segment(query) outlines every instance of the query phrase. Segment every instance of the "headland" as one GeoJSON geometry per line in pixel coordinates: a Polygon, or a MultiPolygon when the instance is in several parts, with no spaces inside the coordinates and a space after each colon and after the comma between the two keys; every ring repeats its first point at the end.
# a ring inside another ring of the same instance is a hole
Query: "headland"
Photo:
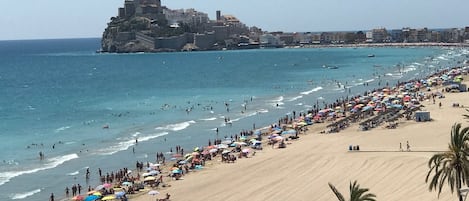
{"type": "Polygon", "coordinates": [[[118,9],[118,15],[111,18],[103,34],[100,52],[115,52],[119,53],[138,52],[164,52],[187,51],[222,50],[267,48],[298,47],[375,46],[467,46],[469,39],[469,27],[444,29],[415,28],[405,27],[401,29],[388,30],[384,28],[368,30],[333,32],[287,32],[279,31],[271,32],[262,30],[259,26],[248,26],[242,22],[234,15],[223,15],[220,11],[216,11],[216,20],[209,19],[208,14],[192,9],[171,9],[163,6],[160,0],[126,0],[123,7],[118,9]]]}

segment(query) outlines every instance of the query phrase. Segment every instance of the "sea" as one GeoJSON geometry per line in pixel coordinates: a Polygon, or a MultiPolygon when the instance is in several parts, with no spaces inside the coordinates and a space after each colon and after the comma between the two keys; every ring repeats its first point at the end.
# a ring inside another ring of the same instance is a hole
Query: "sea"
{"type": "Polygon", "coordinates": [[[207,145],[209,140],[231,136],[246,130],[258,129],[273,124],[286,115],[308,111],[316,104],[321,107],[336,100],[363,94],[363,92],[412,79],[423,79],[428,75],[442,69],[462,64],[467,58],[469,51],[463,48],[422,47],[288,48],[222,51],[118,54],[96,52],[100,47],[100,38],[77,39],[0,41],[0,200],[6,201],[17,200],[40,201],[47,200],[52,192],[58,200],[65,197],[65,187],[79,184],[85,188],[98,186],[98,167],[105,173],[125,168],[134,169],[136,161],[155,162],[157,152],[164,152],[171,161],[171,152],[177,144],[189,152],[195,147],[207,145]],[[91,172],[91,179],[85,180],[85,172],[88,167],[91,172]],[[42,161],[38,156],[41,151],[45,157],[42,161]],[[227,118],[232,123],[226,124],[227,118]]]}

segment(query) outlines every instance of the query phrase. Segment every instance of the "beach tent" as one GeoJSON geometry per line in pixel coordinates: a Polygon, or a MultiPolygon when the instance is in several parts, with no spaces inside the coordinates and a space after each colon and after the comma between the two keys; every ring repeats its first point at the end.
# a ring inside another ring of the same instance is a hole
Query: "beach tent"
{"type": "Polygon", "coordinates": [[[418,122],[430,121],[431,120],[430,116],[430,112],[426,111],[417,111],[415,114],[415,120],[418,122]]]}

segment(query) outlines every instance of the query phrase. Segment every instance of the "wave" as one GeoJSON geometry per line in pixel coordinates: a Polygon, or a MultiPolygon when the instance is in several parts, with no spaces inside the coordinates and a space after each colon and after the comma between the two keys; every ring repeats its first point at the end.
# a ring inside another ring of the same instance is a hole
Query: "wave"
{"type": "Polygon", "coordinates": [[[8,182],[13,178],[22,175],[27,174],[31,174],[40,171],[54,168],[66,162],[74,159],[79,158],[77,154],[69,154],[67,155],[59,156],[51,158],[47,160],[48,162],[43,166],[38,168],[20,171],[12,171],[4,172],[0,173],[0,186],[8,182]]]}
{"type": "Polygon", "coordinates": [[[308,95],[312,93],[320,90],[323,89],[323,88],[319,86],[320,87],[317,87],[313,89],[308,91],[303,92],[299,93],[303,95],[308,95]]]}
{"type": "Polygon", "coordinates": [[[141,134],[140,132],[136,132],[131,136],[136,137],[141,134]]]}
{"type": "Polygon", "coordinates": [[[274,99],[269,101],[270,102],[281,102],[285,99],[284,98],[283,96],[280,96],[274,99]]]}
{"type": "Polygon", "coordinates": [[[365,83],[369,83],[375,81],[375,79],[368,79],[370,80],[366,80],[365,83]]]}
{"type": "Polygon", "coordinates": [[[55,133],[57,133],[68,129],[72,127],[70,126],[65,126],[55,129],[55,133]]]}
{"type": "MultiPolygon", "coordinates": [[[[116,153],[122,151],[129,149],[131,146],[135,145],[135,139],[133,138],[131,139],[127,139],[129,140],[119,142],[115,145],[110,146],[105,148],[100,149],[97,151],[99,155],[111,155],[116,153]]],[[[158,133],[151,135],[140,137],[138,139],[139,142],[143,142],[146,141],[169,134],[168,132],[160,132],[162,133],[158,133]]]]}
{"type": "Polygon", "coordinates": [[[191,120],[189,121],[173,124],[171,124],[161,127],[154,128],[157,130],[166,130],[177,131],[185,129],[191,125],[192,124],[196,123],[195,121],[191,120]]]}
{"type": "Polygon", "coordinates": [[[13,194],[13,195],[9,197],[14,200],[20,199],[23,199],[31,196],[37,193],[41,192],[41,189],[35,189],[35,190],[27,192],[13,194]]]}
{"type": "Polygon", "coordinates": [[[79,173],[79,171],[74,171],[76,172],[67,173],[68,176],[72,176],[80,174],[79,173]]]}
{"type": "Polygon", "coordinates": [[[447,61],[448,59],[444,56],[441,56],[437,57],[438,59],[447,61]]]}
{"type": "Polygon", "coordinates": [[[199,120],[206,121],[212,121],[218,119],[215,117],[210,118],[201,119],[199,120]]]}
{"type": "Polygon", "coordinates": [[[417,68],[411,65],[412,66],[409,66],[403,69],[402,72],[404,73],[408,73],[408,72],[417,70],[417,68]]]}
{"type": "Polygon", "coordinates": [[[301,95],[299,96],[297,96],[289,99],[288,102],[296,101],[297,100],[303,98],[303,96],[301,95]]]}

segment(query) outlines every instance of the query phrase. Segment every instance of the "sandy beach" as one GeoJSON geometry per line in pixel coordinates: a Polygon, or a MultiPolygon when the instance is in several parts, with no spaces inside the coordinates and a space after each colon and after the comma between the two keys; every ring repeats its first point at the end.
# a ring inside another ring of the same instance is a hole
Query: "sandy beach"
{"type": "Polygon", "coordinates": [[[182,180],[170,181],[170,187],[158,188],[160,194],[155,196],[146,194],[130,199],[137,201],[148,201],[163,198],[166,193],[171,194],[171,200],[197,201],[216,200],[319,200],[338,200],[328,186],[328,182],[332,183],[346,196],[349,192],[349,181],[357,180],[362,187],[369,188],[371,193],[377,194],[377,200],[427,200],[453,200],[457,199],[456,193],[452,194],[446,185],[438,199],[437,191],[429,192],[425,179],[428,170],[427,163],[432,154],[447,150],[452,125],[457,122],[462,123],[464,127],[469,125],[462,115],[468,113],[463,106],[469,106],[468,92],[464,93],[444,93],[445,98],[437,99],[435,104],[428,100],[421,103],[424,111],[430,111],[432,122],[417,122],[413,120],[399,119],[397,129],[389,129],[382,126],[363,132],[356,123],[338,133],[320,134],[320,131],[325,129],[326,123],[309,126],[309,131],[300,135],[300,140],[289,140],[286,149],[271,148],[267,145],[253,157],[238,159],[236,163],[220,163],[218,158],[213,161],[207,161],[206,166],[203,170],[187,173],[182,180]],[[360,145],[360,151],[348,151],[349,145],[360,145]],[[407,140],[411,151],[405,151],[407,140]],[[453,107],[453,103],[459,103],[461,107],[453,107]],[[404,151],[398,150],[401,142],[404,151]],[[438,107],[441,101],[442,107],[438,107]]]}

